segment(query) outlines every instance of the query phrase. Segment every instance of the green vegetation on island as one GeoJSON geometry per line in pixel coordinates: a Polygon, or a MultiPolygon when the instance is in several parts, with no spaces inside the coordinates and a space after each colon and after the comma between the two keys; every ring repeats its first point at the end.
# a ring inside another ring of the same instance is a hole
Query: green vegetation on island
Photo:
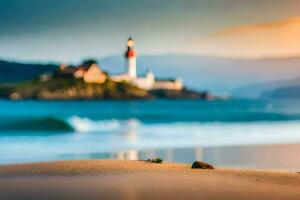
{"type": "Polygon", "coordinates": [[[171,90],[156,90],[148,91],[141,89],[126,82],[117,82],[113,81],[108,78],[103,84],[93,83],[87,83],[81,79],[76,79],[72,77],[67,77],[53,76],[50,80],[41,80],[41,78],[36,78],[33,80],[11,83],[4,83],[0,85],[0,98],[16,100],[30,99],[45,100],[94,100],[99,99],[106,100],[104,99],[119,100],[146,99],[155,99],[159,98],[170,99],[208,99],[213,98],[208,93],[191,91],[184,89],[179,91],[171,90]]]}
{"type": "Polygon", "coordinates": [[[79,99],[77,100],[92,99],[148,99],[152,97],[148,92],[133,86],[127,83],[120,83],[108,80],[106,80],[103,84],[89,83],[84,82],[82,79],[78,79],[63,77],[54,77],[47,81],[42,81],[38,79],[16,83],[4,84],[0,85],[0,98],[9,98],[14,100],[27,99],[52,100],[72,100],[79,99]]]}

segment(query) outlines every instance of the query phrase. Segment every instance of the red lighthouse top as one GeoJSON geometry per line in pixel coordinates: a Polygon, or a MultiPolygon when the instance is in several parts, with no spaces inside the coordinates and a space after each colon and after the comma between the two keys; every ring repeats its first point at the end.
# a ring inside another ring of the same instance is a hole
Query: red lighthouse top
{"type": "Polygon", "coordinates": [[[134,40],[130,37],[127,42],[127,50],[125,54],[125,57],[128,58],[136,57],[136,52],[133,48],[134,44],[134,40]]]}
{"type": "Polygon", "coordinates": [[[128,49],[126,53],[126,57],[129,58],[136,57],[136,54],[135,50],[131,49],[128,49]]]}

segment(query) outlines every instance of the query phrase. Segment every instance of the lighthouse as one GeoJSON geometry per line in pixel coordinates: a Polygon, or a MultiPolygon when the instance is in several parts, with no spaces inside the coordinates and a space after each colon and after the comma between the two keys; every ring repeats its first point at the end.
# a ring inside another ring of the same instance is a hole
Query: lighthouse
{"type": "Polygon", "coordinates": [[[127,49],[125,54],[126,64],[126,65],[128,72],[127,71],[129,79],[131,79],[132,80],[137,78],[137,72],[136,59],[137,57],[136,52],[133,47],[134,45],[134,40],[130,37],[127,42],[127,49]]]}
{"type": "Polygon", "coordinates": [[[171,80],[169,79],[165,80],[159,79],[161,80],[157,80],[154,73],[149,70],[146,74],[138,76],[137,73],[137,54],[135,50],[134,49],[134,41],[131,37],[127,40],[127,44],[125,54],[126,65],[125,66],[126,70],[125,74],[113,75],[109,77],[112,81],[119,82],[127,82],[132,85],[144,90],[181,90],[185,87],[180,79],[176,80],[171,80]]]}

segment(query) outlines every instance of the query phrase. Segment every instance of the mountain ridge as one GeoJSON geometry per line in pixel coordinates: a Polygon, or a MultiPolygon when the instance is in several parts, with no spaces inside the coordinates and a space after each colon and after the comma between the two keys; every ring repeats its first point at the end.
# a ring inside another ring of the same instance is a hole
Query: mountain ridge
{"type": "Polygon", "coordinates": [[[244,98],[246,97],[251,98],[255,98],[266,97],[274,91],[275,91],[281,88],[293,87],[294,86],[300,85],[300,75],[298,78],[286,80],[279,80],[270,82],[260,83],[243,87],[236,89],[238,90],[233,91],[233,94],[238,97],[242,97],[244,98]]]}

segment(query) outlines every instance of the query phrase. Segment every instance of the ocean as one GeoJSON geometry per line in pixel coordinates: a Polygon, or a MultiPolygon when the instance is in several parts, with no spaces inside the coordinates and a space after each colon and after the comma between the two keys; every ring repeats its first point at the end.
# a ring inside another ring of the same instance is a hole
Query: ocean
{"type": "Polygon", "coordinates": [[[124,159],[141,160],[156,157],[160,157],[166,161],[190,163],[196,160],[203,160],[218,166],[227,167],[286,169],[296,170],[300,168],[300,163],[297,156],[300,145],[300,102],[296,100],[219,100],[213,101],[191,100],[160,100],[138,101],[12,101],[0,100],[0,164],[5,164],[82,159],[124,159]]]}

